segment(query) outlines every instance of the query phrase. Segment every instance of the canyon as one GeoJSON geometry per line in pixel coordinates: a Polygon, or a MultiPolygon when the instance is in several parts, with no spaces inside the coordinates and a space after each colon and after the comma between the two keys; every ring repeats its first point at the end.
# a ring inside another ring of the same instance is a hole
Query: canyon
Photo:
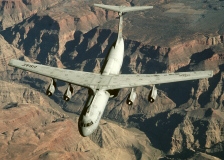
{"type": "Polygon", "coordinates": [[[66,159],[112,159],[162,159],[224,159],[224,145],[224,46],[223,42],[224,30],[224,23],[223,19],[224,7],[223,1],[191,1],[160,0],[144,1],[135,0],[109,1],[87,1],[59,0],[55,1],[47,0],[33,1],[35,0],[17,1],[10,0],[1,2],[0,53],[1,83],[0,87],[1,111],[0,117],[1,129],[1,159],[51,159],[55,158],[66,159]],[[121,90],[116,98],[110,99],[98,130],[89,137],[83,138],[78,134],[77,119],[86,101],[88,90],[74,85],[74,94],[70,102],[63,102],[62,97],[67,85],[63,82],[58,81],[56,93],[51,97],[44,95],[51,79],[7,66],[9,60],[13,58],[63,68],[99,73],[109,49],[116,39],[118,22],[116,13],[93,7],[93,3],[99,3],[130,6],[153,5],[154,9],[144,12],[129,13],[124,15],[124,25],[125,55],[121,73],[128,74],[144,74],[207,70],[213,70],[214,74],[213,78],[198,80],[157,85],[158,91],[158,96],[155,102],[151,104],[146,100],[151,86],[137,87],[137,99],[131,107],[125,103],[130,90],[126,88],[121,90]]]}

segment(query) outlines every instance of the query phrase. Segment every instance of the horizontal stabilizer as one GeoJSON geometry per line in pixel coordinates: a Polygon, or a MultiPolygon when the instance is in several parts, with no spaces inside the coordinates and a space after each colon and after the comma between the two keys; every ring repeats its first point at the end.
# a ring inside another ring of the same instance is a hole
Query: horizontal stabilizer
{"type": "Polygon", "coordinates": [[[148,9],[152,9],[154,7],[152,6],[136,6],[132,7],[120,6],[107,5],[99,4],[94,4],[94,6],[95,6],[109,10],[110,10],[118,12],[122,12],[122,13],[134,11],[139,11],[148,9]]]}

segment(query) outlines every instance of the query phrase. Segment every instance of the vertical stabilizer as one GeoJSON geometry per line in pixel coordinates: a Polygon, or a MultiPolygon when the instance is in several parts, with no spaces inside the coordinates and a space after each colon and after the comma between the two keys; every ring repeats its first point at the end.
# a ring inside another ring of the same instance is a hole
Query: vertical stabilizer
{"type": "Polygon", "coordinates": [[[123,22],[123,16],[121,12],[119,12],[119,18],[120,16],[119,21],[118,34],[118,39],[122,38],[123,22]]]}

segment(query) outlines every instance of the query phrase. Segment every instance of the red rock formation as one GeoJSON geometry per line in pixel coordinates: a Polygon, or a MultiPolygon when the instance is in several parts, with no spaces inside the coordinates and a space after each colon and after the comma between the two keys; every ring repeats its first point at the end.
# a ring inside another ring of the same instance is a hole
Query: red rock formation
{"type": "MultiPolygon", "coordinates": [[[[6,159],[15,158],[22,159],[28,154],[24,151],[30,151],[29,158],[59,158],[100,159],[104,159],[116,155],[131,158],[147,157],[152,159],[159,156],[158,150],[152,149],[147,150],[151,145],[143,145],[150,142],[159,149],[170,154],[170,158],[179,158],[189,152],[192,157],[215,158],[199,152],[205,152],[223,158],[223,103],[224,99],[223,92],[223,31],[221,27],[223,22],[223,10],[213,10],[211,2],[195,3],[186,0],[171,4],[166,1],[134,1],[130,2],[124,1],[109,1],[107,4],[144,5],[157,5],[148,12],[131,13],[124,15],[125,58],[121,73],[153,73],[198,70],[212,69],[215,75],[212,79],[159,85],[158,98],[152,105],[147,102],[149,87],[136,88],[138,96],[133,106],[127,106],[125,102],[129,93],[128,89],[121,90],[117,98],[111,99],[105,111],[104,116],[128,126],[135,126],[140,128],[148,137],[143,136],[138,141],[134,140],[143,133],[134,135],[128,131],[110,123],[103,122],[99,129],[90,138],[82,139],[77,131],[77,123],[51,108],[39,94],[26,86],[19,91],[14,92],[1,91],[1,99],[4,103],[3,107],[1,116],[6,119],[1,121],[3,128],[2,133],[2,157],[6,159]],[[152,152],[156,151],[156,156],[152,157],[152,152]],[[8,102],[14,102],[19,101],[17,105],[8,102]],[[203,5],[203,10],[197,6],[203,5]]],[[[93,7],[92,2],[62,1],[49,1],[10,1],[2,3],[2,10],[6,19],[2,19],[3,30],[0,37],[1,59],[0,63],[2,79],[18,81],[31,84],[43,93],[43,87],[46,83],[46,79],[6,66],[10,58],[21,58],[27,61],[38,61],[43,64],[80,70],[100,72],[105,57],[117,35],[117,14],[93,7]]],[[[67,111],[80,113],[86,100],[87,90],[75,86],[75,94],[69,103],[65,103],[60,100],[65,87],[60,84],[59,89],[53,98],[67,111]]],[[[6,87],[11,85],[3,83],[6,87]]]]}
{"type": "Polygon", "coordinates": [[[26,0],[9,0],[5,1],[1,1],[0,6],[4,16],[2,17],[1,22],[2,20],[1,27],[2,29],[6,29],[6,28],[23,21],[25,19],[33,15],[39,11],[41,10],[45,10],[48,7],[50,7],[60,2],[60,0],[56,1],[48,0],[26,0]]]}
{"type": "Polygon", "coordinates": [[[129,159],[136,157],[152,158],[153,159],[157,158],[161,155],[160,151],[150,146],[150,142],[142,132],[137,132],[129,131],[117,125],[102,120],[99,130],[100,134],[95,133],[89,138],[81,137],[78,131],[77,117],[74,117],[74,121],[65,114],[60,112],[56,109],[53,109],[40,93],[31,89],[18,84],[1,81],[0,86],[0,98],[1,102],[0,117],[0,121],[1,129],[0,127],[1,150],[0,159],[34,159],[43,158],[51,159],[55,158],[70,159],[85,159],[100,158],[98,159],[113,157],[116,152],[117,158],[121,157],[129,159]],[[134,150],[139,150],[137,155],[134,150]],[[117,132],[118,129],[121,132],[117,132]]]}

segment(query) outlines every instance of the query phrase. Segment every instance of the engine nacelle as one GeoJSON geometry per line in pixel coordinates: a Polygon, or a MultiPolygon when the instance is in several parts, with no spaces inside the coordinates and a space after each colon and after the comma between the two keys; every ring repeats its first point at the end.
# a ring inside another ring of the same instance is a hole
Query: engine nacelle
{"type": "Polygon", "coordinates": [[[152,89],[151,89],[148,97],[148,101],[152,103],[154,102],[157,96],[157,87],[156,89],[155,85],[153,85],[152,89]]]}
{"type": "Polygon", "coordinates": [[[132,88],[131,92],[128,97],[126,102],[128,105],[132,105],[133,104],[135,100],[137,95],[135,91],[134,92],[134,88],[132,88]]]}
{"type": "Polygon", "coordinates": [[[70,83],[64,94],[63,98],[65,101],[69,101],[73,93],[73,88],[70,83]]]}
{"type": "Polygon", "coordinates": [[[46,95],[51,96],[55,91],[56,87],[56,83],[54,79],[52,79],[52,80],[48,88],[47,87],[46,95]]]}

